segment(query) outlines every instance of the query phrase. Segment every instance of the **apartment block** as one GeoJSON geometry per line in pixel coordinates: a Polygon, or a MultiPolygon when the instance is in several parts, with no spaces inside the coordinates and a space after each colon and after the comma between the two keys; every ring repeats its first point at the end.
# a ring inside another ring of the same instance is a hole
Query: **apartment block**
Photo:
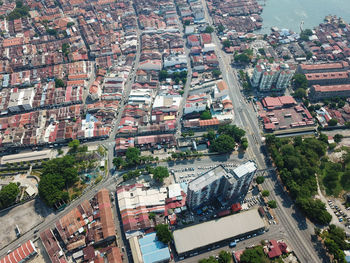
{"type": "Polygon", "coordinates": [[[269,63],[265,60],[260,60],[256,66],[254,70],[253,75],[251,79],[252,86],[257,88],[261,91],[278,91],[286,89],[289,85],[290,81],[294,74],[294,70],[291,69],[288,64],[280,63],[269,63]]]}
{"type": "Polygon", "coordinates": [[[225,202],[229,202],[234,200],[240,196],[245,195],[249,188],[249,186],[257,169],[256,165],[253,161],[249,161],[231,170],[226,169],[221,165],[220,165],[212,169],[188,183],[187,202],[189,209],[193,210],[213,201],[216,198],[225,202]]]}

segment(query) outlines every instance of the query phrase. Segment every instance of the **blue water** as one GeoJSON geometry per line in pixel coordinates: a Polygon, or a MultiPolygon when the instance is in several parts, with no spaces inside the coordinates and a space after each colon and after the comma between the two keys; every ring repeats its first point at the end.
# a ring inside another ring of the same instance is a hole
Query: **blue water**
{"type": "MultiPolygon", "coordinates": [[[[275,26],[281,29],[286,28],[290,29],[298,33],[300,32],[299,28],[301,21],[304,21],[304,28],[312,28],[323,22],[326,15],[336,15],[343,18],[346,22],[350,23],[350,0],[266,0],[262,15],[263,21],[263,28],[258,32],[265,33],[269,33],[272,26],[275,26]]],[[[258,0],[259,4],[263,2],[262,0],[258,0]]]]}

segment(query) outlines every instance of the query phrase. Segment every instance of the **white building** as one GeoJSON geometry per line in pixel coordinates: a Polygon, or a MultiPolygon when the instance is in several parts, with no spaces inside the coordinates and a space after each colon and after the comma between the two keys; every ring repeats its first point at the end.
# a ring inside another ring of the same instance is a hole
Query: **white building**
{"type": "Polygon", "coordinates": [[[139,63],[139,69],[146,70],[153,70],[160,71],[162,68],[162,64],[161,60],[146,60],[144,61],[139,63]]]}
{"type": "Polygon", "coordinates": [[[251,79],[251,83],[253,87],[258,87],[260,91],[269,91],[274,90],[279,91],[283,90],[287,88],[294,74],[294,70],[291,70],[287,64],[281,63],[269,63],[265,60],[260,60],[254,69],[253,74],[251,79]]]}
{"type": "Polygon", "coordinates": [[[156,95],[153,105],[153,110],[159,110],[163,112],[169,112],[178,111],[179,109],[180,103],[182,98],[181,95],[173,96],[168,96],[158,95],[157,97],[156,95]]]}
{"type": "Polygon", "coordinates": [[[17,91],[19,92],[12,92],[10,96],[10,99],[8,105],[8,110],[11,112],[17,112],[31,110],[32,108],[34,98],[35,94],[34,88],[29,88],[25,89],[21,89],[17,91]]]}
{"type": "Polygon", "coordinates": [[[164,59],[163,65],[166,69],[166,67],[171,67],[176,65],[187,64],[187,59],[186,55],[182,54],[180,55],[171,55],[165,58],[164,59]]]}
{"type": "Polygon", "coordinates": [[[151,103],[152,98],[151,94],[151,91],[149,90],[131,90],[128,100],[128,103],[131,104],[136,104],[140,103],[148,105],[152,104],[151,103]]]}
{"type": "Polygon", "coordinates": [[[212,43],[207,43],[209,44],[204,44],[203,51],[205,53],[213,51],[215,51],[215,49],[216,45],[212,43]]]}
{"type": "Polygon", "coordinates": [[[223,166],[220,165],[191,181],[188,185],[187,198],[186,202],[188,207],[193,210],[206,204],[216,198],[222,197],[224,201],[232,201],[241,195],[245,195],[249,188],[249,186],[257,169],[256,165],[253,161],[249,161],[241,165],[231,171],[226,170],[223,166]]]}

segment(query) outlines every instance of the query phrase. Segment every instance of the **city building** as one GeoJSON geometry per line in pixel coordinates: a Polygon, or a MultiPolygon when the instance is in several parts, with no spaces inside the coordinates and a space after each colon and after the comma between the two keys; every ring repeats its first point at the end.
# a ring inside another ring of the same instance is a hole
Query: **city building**
{"type": "Polygon", "coordinates": [[[0,260],[0,263],[21,263],[29,261],[37,254],[37,251],[34,244],[31,240],[28,240],[28,241],[18,247],[13,251],[0,260]]]}
{"type": "Polygon", "coordinates": [[[349,66],[348,62],[342,61],[340,62],[329,63],[315,64],[302,64],[298,66],[297,71],[299,73],[306,74],[315,73],[334,72],[347,71],[350,69],[349,66]]]}
{"type": "Polygon", "coordinates": [[[214,220],[173,231],[174,241],[176,250],[179,255],[190,256],[198,250],[205,250],[213,247],[218,244],[225,244],[242,236],[257,233],[265,230],[265,224],[261,217],[260,217],[257,209],[253,209],[248,211],[224,217],[214,220]]]}
{"type": "Polygon", "coordinates": [[[346,84],[350,84],[349,72],[348,71],[346,72],[333,72],[315,73],[311,73],[305,74],[309,86],[316,85],[329,85],[346,84]]]}
{"type": "Polygon", "coordinates": [[[156,236],[156,233],[152,233],[146,235],[138,240],[142,256],[142,261],[145,263],[154,263],[169,262],[170,260],[170,256],[169,249],[167,245],[159,241],[156,236]]]}
{"type": "Polygon", "coordinates": [[[294,74],[294,70],[291,69],[288,64],[282,63],[270,63],[265,60],[260,60],[255,67],[253,73],[251,80],[251,83],[253,87],[259,88],[259,90],[264,92],[269,91],[281,91],[286,89],[289,85],[290,81],[294,74]]]}
{"type": "Polygon", "coordinates": [[[314,130],[316,125],[312,116],[306,107],[302,104],[298,104],[293,97],[289,96],[282,96],[280,97],[266,97],[262,100],[260,105],[259,116],[263,123],[265,131],[269,132],[273,132],[276,134],[288,133],[292,132],[314,130]]]}
{"type": "Polygon", "coordinates": [[[224,202],[227,201],[232,201],[242,195],[245,195],[248,190],[250,184],[257,169],[256,163],[249,161],[229,171],[220,165],[208,171],[202,175],[189,182],[187,196],[187,206],[192,210],[196,209],[215,199],[215,198],[220,199],[224,202]]]}
{"type": "Polygon", "coordinates": [[[33,102],[35,93],[34,88],[20,89],[19,91],[16,87],[11,94],[10,99],[8,105],[8,111],[12,113],[15,112],[26,111],[31,110],[33,106],[33,102]]]}
{"type": "Polygon", "coordinates": [[[72,262],[73,258],[75,262],[80,262],[80,258],[83,258],[84,262],[99,262],[100,255],[108,257],[108,262],[122,263],[119,248],[115,246],[116,237],[115,224],[111,204],[109,191],[106,189],[102,189],[90,200],[85,200],[62,217],[55,222],[55,229],[48,228],[40,234],[41,240],[50,258],[51,262],[56,263],[72,262]],[[103,251],[98,250],[103,247],[103,251]]]}
{"type": "Polygon", "coordinates": [[[313,85],[310,89],[309,97],[312,101],[316,101],[329,98],[339,97],[350,97],[350,85],[348,84],[344,84],[342,85],[333,85],[327,86],[313,85]]]}

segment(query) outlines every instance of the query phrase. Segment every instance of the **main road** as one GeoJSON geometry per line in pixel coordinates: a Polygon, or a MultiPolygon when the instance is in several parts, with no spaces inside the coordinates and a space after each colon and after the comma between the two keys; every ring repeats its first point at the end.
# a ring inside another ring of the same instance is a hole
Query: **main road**
{"type": "MultiPolygon", "coordinates": [[[[327,262],[323,256],[322,249],[318,248],[316,243],[311,240],[314,233],[314,229],[313,224],[309,223],[305,218],[294,206],[293,202],[283,189],[276,177],[276,172],[270,172],[263,185],[264,188],[270,190],[270,198],[276,200],[278,208],[274,210],[280,223],[284,229],[288,242],[298,257],[300,261],[310,263],[327,262]]],[[[223,78],[227,83],[229,87],[229,94],[234,106],[236,110],[235,119],[235,124],[245,129],[249,145],[247,154],[249,158],[255,160],[260,170],[266,168],[265,157],[261,150],[263,146],[261,139],[262,135],[259,128],[257,114],[251,104],[247,103],[241,92],[241,87],[237,77],[237,73],[231,66],[230,57],[225,54],[221,48],[221,42],[216,34],[213,34],[213,41],[216,46],[215,52],[218,56],[219,63],[223,78]]],[[[206,0],[201,0],[205,13],[205,19],[210,26],[214,26],[206,4],[206,0]]]]}

